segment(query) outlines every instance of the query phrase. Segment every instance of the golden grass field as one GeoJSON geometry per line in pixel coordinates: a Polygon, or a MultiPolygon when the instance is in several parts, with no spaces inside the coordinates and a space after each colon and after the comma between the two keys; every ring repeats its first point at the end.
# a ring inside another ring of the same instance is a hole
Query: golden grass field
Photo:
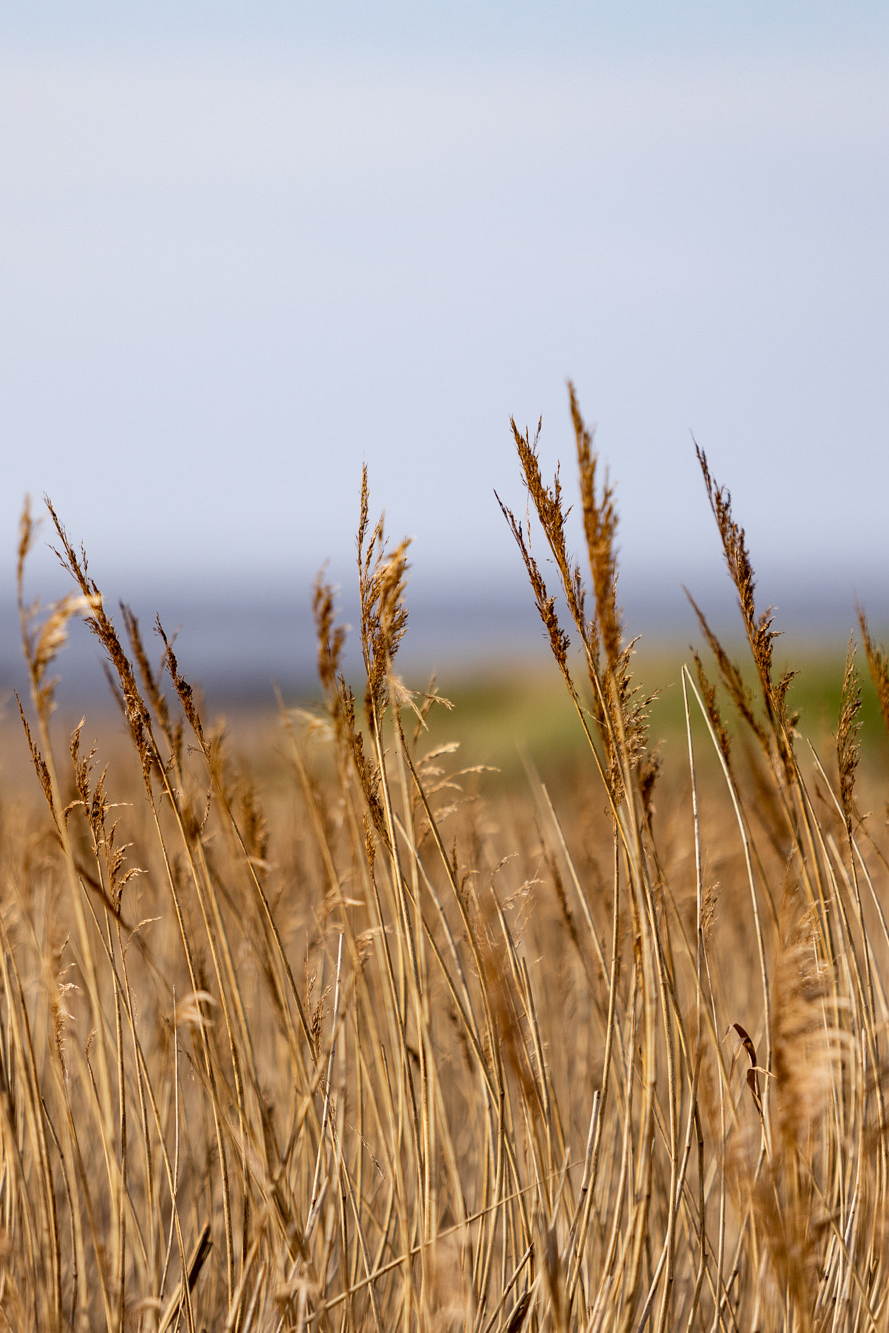
{"type": "MultiPolygon", "coordinates": [[[[131,616],[110,616],[83,556],[50,510],[73,593],[44,611],[20,602],[31,693],[3,738],[0,998],[0,1325],[11,1329],[288,1330],[882,1330],[889,1324],[887,733],[889,670],[862,612],[858,656],[836,644],[836,668],[804,662],[795,682],[776,665],[775,626],[759,609],[744,534],[701,454],[703,478],[739,603],[739,651],[720,642],[701,618],[699,659],[633,652],[616,600],[615,509],[573,395],[584,569],[570,558],[561,486],[544,484],[535,443],[516,432],[517,451],[550,587],[515,516],[505,508],[554,657],[551,677],[515,672],[455,681],[453,708],[397,672],[397,647],[408,626],[405,543],[391,547],[369,517],[365,478],[358,543],[363,679],[346,681],[332,591],[315,586],[319,681],[316,703],[214,722],[170,645],[159,675],[131,616]],[[71,728],[54,709],[53,663],[72,617],[86,617],[106,656],[120,708],[71,728]]],[[[26,511],[20,544],[20,588],[34,531],[26,511]]]]}

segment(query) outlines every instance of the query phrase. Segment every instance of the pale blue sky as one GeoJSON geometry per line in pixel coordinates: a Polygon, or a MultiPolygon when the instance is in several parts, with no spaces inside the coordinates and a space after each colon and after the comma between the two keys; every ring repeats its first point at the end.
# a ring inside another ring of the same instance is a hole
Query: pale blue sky
{"type": "Polygon", "coordinates": [[[523,506],[507,421],[544,422],[541,451],[547,471],[560,459],[570,494],[573,459],[564,380],[572,377],[617,487],[627,577],[692,588],[720,572],[717,543],[694,459],[691,430],[732,492],[763,580],[828,575],[855,592],[887,568],[889,281],[889,10],[884,4],[427,4],[5,3],[0,14],[0,415],[5,463],[0,510],[0,560],[11,572],[21,496],[49,492],[74,537],[86,543],[96,577],[119,591],[188,584],[198,593],[239,570],[244,584],[303,592],[326,557],[338,578],[351,578],[361,459],[369,464],[374,508],[385,507],[391,536],[413,533],[416,586],[523,578],[491,490],[523,506]]]}

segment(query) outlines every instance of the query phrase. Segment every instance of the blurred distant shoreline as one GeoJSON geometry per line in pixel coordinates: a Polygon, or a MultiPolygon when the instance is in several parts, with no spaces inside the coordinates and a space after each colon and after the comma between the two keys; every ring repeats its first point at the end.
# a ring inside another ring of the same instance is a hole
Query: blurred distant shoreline
{"type": "MultiPolygon", "coordinates": [[[[168,634],[174,634],[180,670],[214,704],[274,702],[276,686],[287,700],[317,693],[316,646],[309,588],[302,597],[290,587],[249,596],[215,591],[201,598],[169,587],[142,593],[130,600],[153,660],[159,664],[163,645],[152,627],[158,613],[168,634]]],[[[398,657],[399,670],[413,687],[421,688],[433,672],[443,689],[447,680],[487,674],[503,668],[511,674],[546,665],[550,653],[529,590],[517,579],[513,585],[485,588],[466,580],[434,589],[408,586],[409,624],[398,657]]],[[[769,588],[775,610],[774,627],[783,632],[776,649],[779,659],[786,642],[787,650],[842,657],[850,634],[857,631],[856,596],[867,612],[874,633],[882,640],[889,621],[889,588],[875,577],[857,589],[807,583],[797,577],[769,588]]],[[[619,582],[627,635],[638,638],[642,654],[666,652],[687,656],[689,645],[702,645],[702,636],[681,586],[629,574],[619,582]]],[[[76,698],[91,702],[109,698],[99,647],[78,618],[55,665],[60,705],[76,698]]],[[[20,630],[14,605],[4,600],[0,606],[0,692],[7,708],[14,689],[27,698],[28,686],[20,645],[20,630]]],[[[740,621],[726,580],[708,578],[692,592],[716,632],[734,642],[740,633],[740,621]]],[[[344,588],[339,619],[350,626],[345,657],[346,673],[357,676],[361,668],[357,608],[344,588]]],[[[105,601],[113,615],[117,603],[105,601]]]]}

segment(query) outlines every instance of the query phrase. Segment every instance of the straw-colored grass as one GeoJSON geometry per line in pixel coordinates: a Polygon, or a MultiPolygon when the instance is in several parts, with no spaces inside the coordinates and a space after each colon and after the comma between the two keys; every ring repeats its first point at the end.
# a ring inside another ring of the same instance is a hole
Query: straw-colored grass
{"type": "MultiPolygon", "coordinates": [[[[332,591],[320,581],[314,591],[321,703],[312,715],[281,707],[287,770],[239,765],[221,728],[208,725],[167,637],[159,673],[130,613],[112,619],[84,558],[49,507],[72,596],[44,612],[19,597],[31,692],[21,711],[42,805],[20,790],[3,792],[0,993],[0,1326],[13,1329],[266,1330],[771,1330],[884,1329],[889,1321],[887,1007],[889,880],[882,799],[870,776],[859,794],[860,683],[850,645],[833,754],[815,754],[794,714],[791,676],[774,671],[772,617],[758,609],[746,538],[702,453],[699,458],[750,654],[736,662],[699,612],[703,651],[682,670],[683,735],[656,753],[616,593],[615,505],[572,391],[585,571],[571,556],[561,482],[544,482],[535,441],[514,431],[535,536],[502,504],[585,746],[552,796],[530,764],[523,786],[475,774],[471,737],[459,754],[430,740],[426,720],[444,707],[433,691],[410,693],[394,668],[407,625],[406,543],[391,548],[371,521],[365,476],[359,528],[361,687],[346,682],[332,591]],[[83,616],[105,652],[127,739],[94,738],[89,719],[66,738],[53,717],[52,665],[72,617],[83,616]]],[[[864,659],[889,727],[888,662],[860,615],[864,659]]],[[[20,544],[19,589],[35,529],[26,510],[20,544]]]]}

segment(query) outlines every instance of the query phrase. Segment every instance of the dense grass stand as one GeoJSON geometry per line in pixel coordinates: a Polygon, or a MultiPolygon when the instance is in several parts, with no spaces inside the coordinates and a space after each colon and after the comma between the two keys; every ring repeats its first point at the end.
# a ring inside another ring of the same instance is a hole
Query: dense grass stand
{"type": "MultiPolygon", "coordinates": [[[[407,543],[388,547],[362,485],[358,564],[363,681],[347,682],[332,590],[319,580],[314,595],[322,702],[311,711],[280,708],[287,771],[236,760],[221,725],[209,726],[161,625],[162,665],[156,669],[134,616],[111,617],[86,562],[49,506],[72,595],[45,611],[25,602],[24,571],[35,528],[26,510],[19,549],[19,602],[32,697],[20,709],[45,808],[17,792],[3,794],[0,990],[0,1325],[12,1329],[255,1330],[773,1330],[884,1329],[887,1321],[887,996],[889,878],[877,743],[859,759],[861,691],[850,642],[832,757],[808,746],[792,708],[792,673],[775,670],[773,617],[758,612],[745,535],[700,453],[703,480],[739,605],[746,657],[731,655],[695,606],[711,666],[695,653],[679,674],[685,734],[664,750],[649,743],[650,698],[639,688],[617,598],[616,509],[572,390],[579,482],[578,526],[587,572],[571,557],[561,481],[543,482],[536,441],[514,430],[522,478],[546,554],[546,580],[527,526],[502,504],[586,749],[559,784],[545,784],[530,766],[523,788],[480,773],[471,745],[462,770],[451,746],[430,740],[442,697],[408,689],[394,669],[406,625],[407,543]],[[50,671],[72,618],[81,615],[103,648],[126,735],[93,742],[89,721],[59,736],[50,671]]],[[[860,613],[862,648],[889,728],[889,672],[860,613]]]]}

